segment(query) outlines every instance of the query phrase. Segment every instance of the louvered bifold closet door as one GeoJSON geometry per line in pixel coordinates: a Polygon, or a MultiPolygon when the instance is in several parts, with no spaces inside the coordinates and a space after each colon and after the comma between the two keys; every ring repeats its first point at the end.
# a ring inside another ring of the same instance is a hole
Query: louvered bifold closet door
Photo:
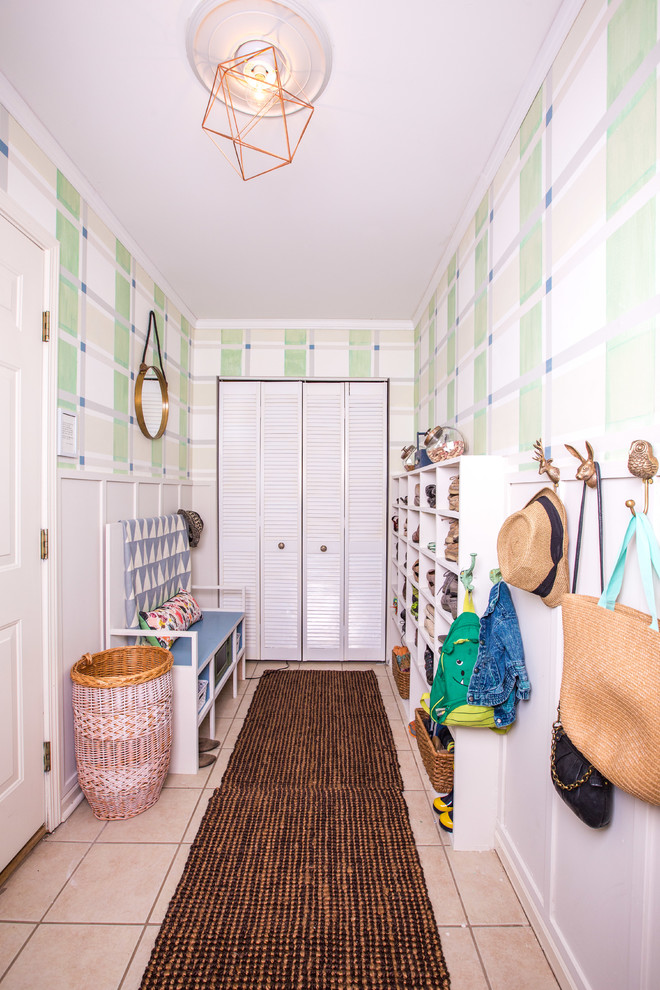
{"type": "Polygon", "coordinates": [[[383,660],[385,656],[386,558],[387,431],[387,391],[385,382],[347,383],[346,427],[347,466],[345,539],[346,543],[346,658],[350,660],[383,660]]]}
{"type": "MultiPolygon", "coordinates": [[[[245,634],[246,655],[247,659],[259,659],[260,548],[259,543],[260,462],[259,455],[259,382],[221,382],[219,388],[218,499],[219,584],[246,587],[246,611],[245,634]]],[[[225,608],[238,608],[238,598],[235,603],[227,595],[220,604],[225,608]]]]}
{"type": "Polygon", "coordinates": [[[301,554],[302,516],[301,493],[302,419],[302,382],[261,382],[262,518],[262,608],[261,659],[301,660],[301,554]]]}
{"type": "Polygon", "coordinates": [[[304,467],[303,472],[304,510],[303,603],[303,660],[342,660],[344,655],[344,606],[343,597],[344,539],[344,384],[339,382],[306,382],[304,389],[304,467]]]}

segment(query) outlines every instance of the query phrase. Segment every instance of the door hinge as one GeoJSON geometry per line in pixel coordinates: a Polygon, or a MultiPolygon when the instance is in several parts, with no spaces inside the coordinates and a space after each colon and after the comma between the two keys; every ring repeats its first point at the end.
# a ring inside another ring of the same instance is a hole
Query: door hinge
{"type": "Polygon", "coordinates": [[[49,533],[48,529],[41,529],[40,544],[40,555],[42,560],[47,560],[49,555],[49,533]]]}
{"type": "Polygon", "coordinates": [[[47,343],[50,339],[50,311],[44,311],[42,314],[42,341],[47,343]]]}
{"type": "Polygon", "coordinates": [[[51,771],[51,744],[50,740],[43,743],[43,762],[44,772],[47,773],[51,771]]]}

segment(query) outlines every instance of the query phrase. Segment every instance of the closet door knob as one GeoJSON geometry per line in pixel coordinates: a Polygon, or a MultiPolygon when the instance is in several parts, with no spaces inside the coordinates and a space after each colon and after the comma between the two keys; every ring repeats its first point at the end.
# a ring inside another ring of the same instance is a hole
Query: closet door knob
{"type": "Polygon", "coordinates": [[[279,542],[281,543],[278,543],[278,548],[281,549],[279,550],[284,549],[285,545],[283,542],[279,542]]]}
{"type": "Polygon", "coordinates": [[[326,552],[327,550],[327,546],[322,544],[320,548],[321,552],[326,552]]]}

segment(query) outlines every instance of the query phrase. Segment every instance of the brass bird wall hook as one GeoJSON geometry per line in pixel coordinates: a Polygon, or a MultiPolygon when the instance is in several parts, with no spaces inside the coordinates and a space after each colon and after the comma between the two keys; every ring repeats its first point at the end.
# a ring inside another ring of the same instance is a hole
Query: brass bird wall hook
{"type": "MultiPolygon", "coordinates": [[[[630,448],[628,460],[628,470],[632,475],[641,479],[644,484],[644,514],[648,514],[649,498],[649,487],[658,471],[660,461],[654,456],[652,444],[643,440],[638,440],[633,442],[630,448]]],[[[635,501],[630,498],[625,504],[635,516],[635,501]]]]}
{"type": "Polygon", "coordinates": [[[542,440],[538,439],[533,446],[534,454],[533,459],[539,462],[539,474],[545,473],[556,488],[560,479],[560,472],[559,468],[552,466],[552,458],[546,458],[544,452],[542,440]]]}

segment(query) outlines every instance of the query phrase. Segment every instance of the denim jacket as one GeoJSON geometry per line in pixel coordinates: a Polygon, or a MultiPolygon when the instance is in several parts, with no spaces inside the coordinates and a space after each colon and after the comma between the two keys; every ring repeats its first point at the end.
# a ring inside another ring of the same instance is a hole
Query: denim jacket
{"type": "Polygon", "coordinates": [[[508,586],[501,581],[491,589],[487,609],[480,621],[480,635],[477,659],[469,685],[467,699],[470,704],[493,706],[496,725],[504,727],[511,724],[516,718],[515,707],[518,699],[528,700],[531,688],[525,664],[523,646],[516,613],[508,586]]]}

